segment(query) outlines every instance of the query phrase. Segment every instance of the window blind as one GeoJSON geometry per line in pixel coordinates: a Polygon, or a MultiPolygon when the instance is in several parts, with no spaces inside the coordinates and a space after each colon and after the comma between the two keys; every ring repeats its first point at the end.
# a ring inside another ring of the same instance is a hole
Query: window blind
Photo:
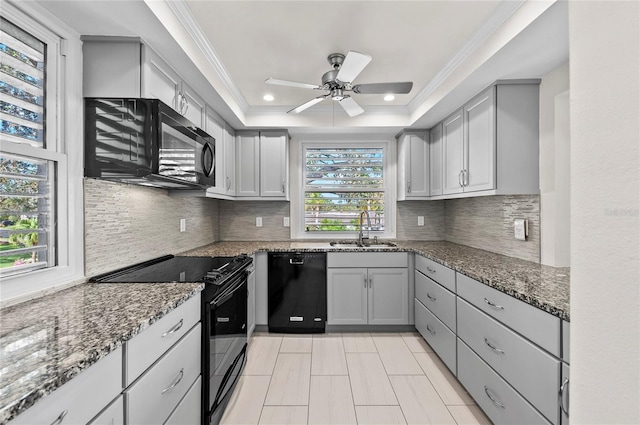
{"type": "MultiPolygon", "coordinates": [[[[383,231],[385,223],[384,214],[384,148],[340,147],[306,147],[305,152],[305,173],[304,202],[305,230],[309,232],[324,231],[359,231],[359,214],[364,210],[368,211],[371,221],[371,231],[383,231]]],[[[364,225],[368,226],[366,219],[364,225]]]]}
{"type": "Polygon", "coordinates": [[[21,150],[29,155],[0,152],[0,273],[5,276],[51,265],[54,192],[52,188],[55,180],[55,162],[38,156],[45,153],[45,112],[46,44],[5,19],[1,17],[0,38],[0,140],[29,147],[21,150]]]}

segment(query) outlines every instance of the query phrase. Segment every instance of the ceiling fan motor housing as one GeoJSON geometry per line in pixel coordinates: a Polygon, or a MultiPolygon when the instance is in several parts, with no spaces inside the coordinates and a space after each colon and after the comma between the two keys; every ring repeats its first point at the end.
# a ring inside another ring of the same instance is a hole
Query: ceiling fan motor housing
{"type": "Polygon", "coordinates": [[[344,61],[345,55],[344,55],[340,53],[331,53],[327,58],[327,59],[331,65],[335,70],[338,70],[341,66],[344,61]]]}

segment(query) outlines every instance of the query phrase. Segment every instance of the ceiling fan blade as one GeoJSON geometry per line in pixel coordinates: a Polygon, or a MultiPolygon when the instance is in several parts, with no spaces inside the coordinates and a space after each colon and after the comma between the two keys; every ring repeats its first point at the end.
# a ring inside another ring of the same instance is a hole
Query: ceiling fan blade
{"type": "Polygon", "coordinates": [[[353,117],[364,113],[364,109],[362,109],[354,99],[350,97],[345,97],[339,101],[342,107],[347,113],[351,117],[353,117]]]}
{"type": "Polygon", "coordinates": [[[342,64],[336,77],[336,80],[345,83],[349,83],[353,81],[369,63],[372,59],[372,57],[355,51],[349,51],[346,56],[342,64]]]}
{"type": "Polygon", "coordinates": [[[322,95],[324,96],[319,96],[308,101],[286,112],[288,113],[292,113],[296,114],[299,113],[316,104],[327,98],[330,95],[322,95]]]}
{"type": "Polygon", "coordinates": [[[382,83],[362,84],[356,85],[352,87],[352,91],[356,93],[365,94],[407,94],[412,90],[413,82],[396,82],[394,83],[382,83]]]}
{"type": "Polygon", "coordinates": [[[321,87],[317,85],[305,83],[294,82],[285,80],[275,79],[270,77],[265,80],[265,83],[269,84],[287,86],[300,88],[315,89],[320,89],[321,87]]]}

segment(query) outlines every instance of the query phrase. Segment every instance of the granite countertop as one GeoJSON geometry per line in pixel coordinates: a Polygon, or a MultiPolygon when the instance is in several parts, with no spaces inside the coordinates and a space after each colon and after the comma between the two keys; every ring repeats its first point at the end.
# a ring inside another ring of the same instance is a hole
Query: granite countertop
{"type": "Polygon", "coordinates": [[[365,248],[339,248],[331,247],[328,241],[271,241],[265,242],[254,241],[250,242],[218,242],[179,254],[191,256],[232,256],[244,253],[285,251],[372,252],[413,252],[424,256],[538,308],[567,321],[570,320],[569,292],[570,274],[569,268],[559,268],[547,266],[470,247],[442,241],[431,242],[413,241],[393,241],[397,247],[365,248]]]}
{"type": "Polygon", "coordinates": [[[149,283],[131,284],[98,284],[88,283],[78,285],[46,296],[5,308],[0,310],[0,356],[2,372],[0,376],[0,424],[4,424],[31,406],[39,399],[47,395],[108,354],[175,308],[201,291],[204,286],[198,283],[155,283],[151,292],[149,283]]]}

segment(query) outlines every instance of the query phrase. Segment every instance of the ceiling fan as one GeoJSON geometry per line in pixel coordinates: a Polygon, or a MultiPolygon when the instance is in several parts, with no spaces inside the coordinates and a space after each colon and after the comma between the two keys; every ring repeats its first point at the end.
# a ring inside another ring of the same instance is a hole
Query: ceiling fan
{"type": "Polygon", "coordinates": [[[352,97],[345,92],[351,92],[361,94],[406,94],[410,92],[413,86],[412,82],[377,83],[352,85],[352,83],[369,63],[373,57],[354,51],[349,51],[346,56],[340,53],[331,53],[327,59],[333,69],[325,73],[322,77],[322,85],[295,82],[271,78],[265,79],[266,83],[271,84],[318,90],[328,90],[329,93],[314,98],[286,112],[297,114],[329,97],[338,102],[350,117],[361,115],[364,111],[352,97]]]}

